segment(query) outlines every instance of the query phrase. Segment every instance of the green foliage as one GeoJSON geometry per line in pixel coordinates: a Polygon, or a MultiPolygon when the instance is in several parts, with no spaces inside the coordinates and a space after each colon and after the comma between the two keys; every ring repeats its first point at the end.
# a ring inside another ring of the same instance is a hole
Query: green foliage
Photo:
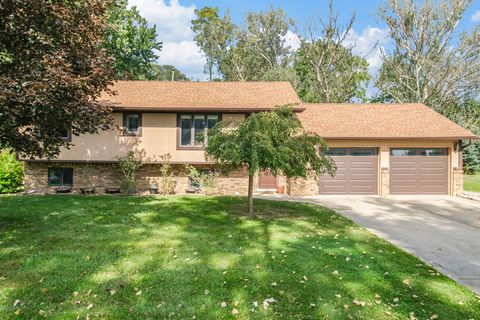
{"type": "MultiPolygon", "coordinates": [[[[207,157],[213,159],[226,171],[247,168],[249,176],[249,198],[252,199],[253,175],[260,171],[267,171],[275,175],[284,175],[290,178],[305,178],[310,175],[318,176],[324,173],[334,174],[335,168],[334,163],[329,157],[318,151],[326,148],[324,140],[317,134],[306,132],[291,107],[281,107],[271,111],[252,114],[241,122],[222,122],[208,131],[208,143],[205,148],[207,157]]],[[[248,210],[252,213],[250,205],[248,210]]]]}
{"type": "Polygon", "coordinates": [[[115,0],[110,6],[108,19],[109,27],[106,31],[104,45],[110,55],[115,58],[115,62],[113,66],[117,79],[130,80],[142,80],[155,78],[156,70],[153,63],[157,60],[158,56],[155,51],[160,51],[162,47],[162,43],[157,41],[157,37],[156,26],[149,27],[147,20],[142,17],[135,5],[127,10],[128,0],[115,0]]]}
{"type": "Polygon", "coordinates": [[[219,183],[218,179],[219,173],[213,170],[199,170],[191,165],[186,165],[185,167],[187,174],[195,183],[199,185],[202,190],[205,194],[213,194],[217,193],[218,189],[219,183]]]}
{"type": "Polygon", "coordinates": [[[285,75],[286,71],[271,71],[275,69],[288,68],[290,61],[291,49],[286,43],[285,37],[292,22],[280,8],[276,10],[272,7],[269,11],[256,13],[251,12],[247,13],[245,26],[238,26],[232,23],[228,11],[222,18],[217,7],[205,7],[195,11],[196,17],[192,22],[192,29],[195,34],[195,41],[205,54],[207,58],[207,69],[210,75],[210,81],[212,81],[214,70],[218,71],[224,80],[233,81],[256,81],[274,78],[276,80],[290,80],[285,75]]]}
{"type": "Polygon", "coordinates": [[[111,66],[113,61],[102,47],[109,1],[85,0],[80,1],[60,0],[53,1],[9,0],[1,0],[0,5],[0,146],[11,148],[27,157],[53,157],[59,154],[61,147],[70,144],[60,136],[65,129],[71,129],[73,135],[92,134],[112,127],[113,122],[109,108],[96,102],[103,91],[107,91],[114,77],[111,66]]]}
{"type": "Polygon", "coordinates": [[[17,161],[14,152],[8,148],[4,150],[0,150],[0,194],[5,193],[14,193],[23,190],[23,178],[24,170],[23,163],[17,161]]]}
{"type": "Polygon", "coordinates": [[[176,182],[173,176],[171,163],[170,162],[171,158],[171,154],[165,154],[160,157],[162,163],[160,169],[160,176],[159,189],[159,193],[163,195],[170,195],[175,193],[176,182]]]}
{"type": "Polygon", "coordinates": [[[368,73],[368,62],[362,57],[353,54],[351,49],[347,48],[342,45],[337,45],[323,39],[320,39],[313,43],[304,41],[297,52],[294,67],[298,77],[299,81],[297,92],[302,101],[313,103],[323,102],[332,103],[339,103],[350,102],[354,100],[366,100],[366,90],[370,77],[368,73]]]}
{"type": "Polygon", "coordinates": [[[471,175],[480,173],[480,141],[477,141],[471,145],[463,150],[463,164],[464,172],[471,175]]]}
{"type": "Polygon", "coordinates": [[[190,79],[183,73],[172,65],[161,65],[156,64],[152,65],[152,75],[150,80],[175,81],[189,81],[190,79]]]}
{"type": "Polygon", "coordinates": [[[120,184],[120,189],[122,193],[127,194],[133,194],[137,192],[135,177],[136,171],[144,165],[141,159],[135,155],[134,151],[129,151],[125,156],[117,158],[118,160],[118,165],[123,174],[123,177],[120,184]]]}

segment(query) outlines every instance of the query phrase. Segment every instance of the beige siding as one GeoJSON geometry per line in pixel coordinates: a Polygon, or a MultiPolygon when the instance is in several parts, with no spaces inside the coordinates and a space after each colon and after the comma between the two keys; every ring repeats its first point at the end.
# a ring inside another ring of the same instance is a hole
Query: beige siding
{"type": "MultiPolygon", "coordinates": [[[[135,152],[148,162],[154,162],[158,161],[161,155],[168,153],[172,156],[171,162],[206,163],[203,150],[177,150],[177,115],[174,113],[143,113],[142,118],[142,137],[122,136],[116,129],[100,133],[97,135],[90,135],[74,136],[72,139],[72,145],[69,150],[64,149],[56,160],[67,161],[115,161],[117,157],[124,155],[131,150],[135,152]]],[[[228,120],[240,120],[245,118],[245,114],[223,114],[222,118],[228,120]]],[[[113,113],[115,121],[119,126],[122,126],[122,113],[113,113]]]]}

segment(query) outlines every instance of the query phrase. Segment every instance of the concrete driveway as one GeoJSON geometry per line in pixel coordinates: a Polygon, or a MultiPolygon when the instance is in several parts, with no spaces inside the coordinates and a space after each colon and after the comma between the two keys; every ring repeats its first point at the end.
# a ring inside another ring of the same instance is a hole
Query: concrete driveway
{"type": "Polygon", "coordinates": [[[315,196],[291,199],[293,200],[319,204],[330,208],[359,224],[381,237],[415,255],[421,259],[457,281],[471,288],[480,295],[480,202],[465,199],[446,196],[392,196],[388,197],[368,196],[315,196]]]}

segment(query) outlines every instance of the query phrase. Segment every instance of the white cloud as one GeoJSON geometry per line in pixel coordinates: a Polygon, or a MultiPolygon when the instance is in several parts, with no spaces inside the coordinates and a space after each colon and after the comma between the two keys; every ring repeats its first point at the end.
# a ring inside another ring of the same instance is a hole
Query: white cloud
{"type": "Polygon", "coordinates": [[[372,76],[374,75],[381,65],[381,48],[388,43],[388,30],[374,27],[367,27],[366,30],[365,28],[360,36],[356,31],[352,30],[345,41],[345,45],[353,47],[353,52],[358,55],[365,57],[369,65],[369,71],[372,76]]]}
{"type": "Polygon", "coordinates": [[[206,80],[206,76],[203,72],[205,63],[205,58],[193,40],[194,35],[191,29],[191,21],[194,17],[195,6],[182,6],[178,0],[171,0],[168,4],[163,0],[129,0],[129,6],[136,6],[143,17],[148,21],[150,25],[156,25],[158,40],[163,42],[162,50],[158,54],[159,56],[158,63],[163,64],[170,64],[176,67],[194,80],[206,80]]]}
{"type": "Polygon", "coordinates": [[[476,22],[480,22],[480,10],[477,10],[471,17],[471,21],[476,22]]]}
{"type": "Polygon", "coordinates": [[[286,42],[286,45],[290,46],[290,48],[294,51],[296,51],[300,46],[300,40],[299,36],[295,33],[289,30],[288,29],[287,33],[284,38],[286,42]]]}
{"type": "Polygon", "coordinates": [[[159,55],[158,63],[163,64],[169,64],[174,66],[195,80],[205,80],[207,75],[203,74],[204,66],[206,62],[203,54],[196,45],[195,42],[190,40],[191,41],[169,42],[164,42],[163,48],[159,55]]]}

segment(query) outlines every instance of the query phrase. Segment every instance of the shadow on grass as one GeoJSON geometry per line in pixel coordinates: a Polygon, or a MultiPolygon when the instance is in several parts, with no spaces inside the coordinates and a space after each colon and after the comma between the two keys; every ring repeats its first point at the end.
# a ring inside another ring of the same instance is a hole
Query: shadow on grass
{"type": "Polygon", "coordinates": [[[302,204],[255,200],[257,218],[249,219],[244,215],[246,199],[233,197],[108,197],[46,196],[42,197],[13,197],[0,199],[0,313],[7,318],[36,318],[43,315],[49,318],[95,317],[113,319],[201,318],[288,319],[344,319],[350,317],[356,319],[409,318],[412,311],[419,318],[429,318],[434,314],[447,319],[473,318],[480,313],[480,304],[471,292],[435,272],[415,258],[379,239],[328,209],[302,204]],[[277,301],[264,308],[262,301],[270,297],[277,301]]]}

